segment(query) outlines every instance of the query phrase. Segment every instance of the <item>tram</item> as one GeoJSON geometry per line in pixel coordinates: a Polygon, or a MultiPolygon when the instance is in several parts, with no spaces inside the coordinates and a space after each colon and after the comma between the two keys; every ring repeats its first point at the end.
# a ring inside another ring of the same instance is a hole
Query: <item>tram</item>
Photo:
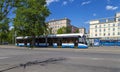
{"type": "MultiPolygon", "coordinates": [[[[76,33],[72,33],[70,34],[53,34],[47,35],[43,36],[45,35],[37,36],[35,39],[35,46],[38,47],[49,47],[60,48],[58,47],[65,48],[88,48],[87,41],[86,40],[86,36],[84,34],[76,33]]],[[[16,37],[16,46],[22,46],[20,47],[25,46],[31,46],[31,39],[32,41],[31,37],[32,38],[31,36],[27,36],[23,37],[16,37]]]]}

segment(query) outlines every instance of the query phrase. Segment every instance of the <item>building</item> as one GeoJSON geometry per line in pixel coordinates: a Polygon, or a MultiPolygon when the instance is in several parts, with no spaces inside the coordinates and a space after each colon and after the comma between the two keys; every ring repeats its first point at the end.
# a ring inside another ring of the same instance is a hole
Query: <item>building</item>
{"type": "Polygon", "coordinates": [[[120,39],[120,13],[116,13],[114,17],[104,18],[96,20],[91,20],[90,23],[90,38],[100,38],[102,40],[109,40],[107,39],[113,40],[120,39]]]}
{"type": "Polygon", "coordinates": [[[60,28],[64,27],[68,27],[71,26],[70,23],[71,22],[68,18],[65,18],[57,20],[52,20],[48,22],[48,27],[52,29],[52,34],[57,34],[57,30],[60,28]]]}
{"type": "Polygon", "coordinates": [[[52,34],[57,34],[58,29],[62,28],[63,27],[70,27],[71,29],[71,33],[74,33],[78,28],[72,25],[71,26],[71,22],[70,19],[66,18],[62,18],[64,19],[53,20],[49,21],[48,24],[49,29],[53,30],[52,31],[51,30],[52,34]]]}
{"type": "Polygon", "coordinates": [[[86,34],[86,29],[84,28],[79,28],[79,33],[86,34]]]}
{"type": "Polygon", "coordinates": [[[78,29],[78,27],[71,25],[71,30],[72,28],[71,33],[76,33],[78,29]]]}

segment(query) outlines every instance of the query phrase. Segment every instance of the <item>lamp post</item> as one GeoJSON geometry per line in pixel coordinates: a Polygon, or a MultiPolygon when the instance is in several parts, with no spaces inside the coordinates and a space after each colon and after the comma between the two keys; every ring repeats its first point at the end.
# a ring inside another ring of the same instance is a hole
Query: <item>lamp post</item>
{"type": "Polygon", "coordinates": [[[14,39],[14,43],[16,46],[16,37],[17,35],[15,30],[14,39]]]}

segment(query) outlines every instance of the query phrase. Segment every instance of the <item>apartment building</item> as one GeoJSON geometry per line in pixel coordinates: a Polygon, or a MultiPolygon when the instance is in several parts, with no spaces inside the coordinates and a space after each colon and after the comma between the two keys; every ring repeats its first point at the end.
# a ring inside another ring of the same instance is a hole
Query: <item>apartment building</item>
{"type": "Polygon", "coordinates": [[[79,33],[85,34],[86,33],[86,29],[84,28],[79,28],[79,33]]]}
{"type": "Polygon", "coordinates": [[[108,39],[117,40],[115,39],[120,39],[120,13],[116,13],[114,17],[104,18],[96,20],[91,20],[90,23],[90,32],[89,35],[90,33],[90,38],[99,38],[104,40],[108,39]]]}
{"type": "Polygon", "coordinates": [[[52,34],[57,34],[58,29],[62,28],[63,27],[70,27],[71,29],[71,33],[74,33],[78,28],[72,25],[71,24],[71,20],[67,18],[62,18],[64,19],[52,20],[48,22],[48,27],[52,30],[52,34]]]}

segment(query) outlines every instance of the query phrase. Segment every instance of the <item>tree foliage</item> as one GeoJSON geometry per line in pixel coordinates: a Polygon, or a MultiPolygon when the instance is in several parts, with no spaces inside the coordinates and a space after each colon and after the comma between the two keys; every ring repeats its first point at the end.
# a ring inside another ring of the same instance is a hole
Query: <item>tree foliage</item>
{"type": "Polygon", "coordinates": [[[48,17],[50,13],[46,5],[46,1],[44,0],[23,0],[19,1],[17,5],[20,7],[17,7],[17,8],[15,12],[16,12],[16,18],[14,20],[14,25],[16,32],[17,30],[17,35],[20,36],[31,36],[32,38],[32,45],[34,45],[36,35],[37,36],[42,35],[47,33],[47,26],[45,22],[46,18],[47,17],[48,17]]]}
{"type": "Polygon", "coordinates": [[[14,24],[16,32],[17,30],[17,35],[21,35],[26,36],[26,35],[30,36],[34,36],[43,34],[45,32],[47,25],[46,27],[45,20],[47,16],[49,16],[50,13],[46,6],[45,7],[46,3],[45,0],[24,0],[20,1],[18,5],[20,6],[16,9],[16,18],[14,20],[14,24]]]}
{"type": "Polygon", "coordinates": [[[57,30],[57,34],[61,34],[66,33],[66,28],[64,27],[62,27],[57,30]]]}
{"type": "Polygon", "coordinates": [[[66,33],[71,33],[72,32],[72,28],[70,27],[66,27],[66,33]]]}
{"type": "Polygon", "coordinates": [[[9,24],[9,19],[5,19],[1,21],[0,24],[0,43],[5,42],[3,41],[7,41],[8,33],[9,31],[9,27],[8,22],[9,24]]]}
{"type": "Polygon", "coordinates": [[[71,27],[62,27],[58,29],[57,34],[62,34],[67,33],[71,33],[71,27]]]}
{"type": "Polygon", "coordinates": [[[49,16],[50,13],[46,5],[46,0],[0,0],[0,37],[1,41],[4,40],[5,42],[5,39],[10,41],[11,43],[12,35],[13,37],[16,30],[18,36],[24,36],[28,35],[30,36],[34,36],[38,35],[43,34],[46,32],[47,32],[47,30],[45,22],[46,17],[49,16]],[[17,16],[12,20],[14,20],[13,22],[15,30],[14,28],[13,30],[9,31],[9,22],[10,24],[9,16],[10,18],[9,14],[13,14],[13,13],[17,16]]]}
{"type": "Polygon", "coordinates": [[[75,29],[77,30],[73,33],[79,33],[79,29],[75,29]]]}
{"type": "Polygon", "coordinates": [[[1,43],[4,41],[8,41],[9,27],[10,20],[8,16],[10,16],[8,15],[12,13],[12,11],[13,7],[14,8],[17,1],[18,0],[0,0],[0,39],[1,43]]]}
{"type": "Polygon", "coordinates": [[[12,9],[14,6],[16,1],[14,0],[0,0],[0,21],[1,21],[7,18],[7,17],[9,13],[12,9]]]}

